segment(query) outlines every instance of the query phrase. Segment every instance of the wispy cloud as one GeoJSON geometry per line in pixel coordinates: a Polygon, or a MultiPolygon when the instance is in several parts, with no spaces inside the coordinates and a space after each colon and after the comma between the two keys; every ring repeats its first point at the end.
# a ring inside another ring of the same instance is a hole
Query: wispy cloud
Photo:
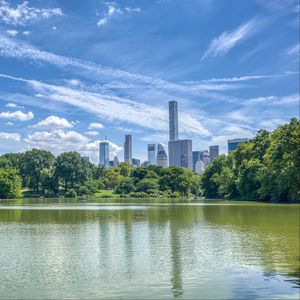
{"type": "Polygon", "coordinates": [[[253,19],[241,25],[233,31],[229,32],[224,32],[219,36],[213,39],[210,44],[208,48],[202,57],[202,60],[207,59],[205,58],[212,57],[223,56],[228,53],[228,52],[242,41],[248,38],[255,33],[258,29],[261,23],[257,19],[253,19]]]}
{"type": "Polygon", "coordinates": [[[99,123],[91,123],[88,128],[89,129],[100,129],[104,128],[103,124],[99,123]]]}
{"type": "Polygon", "coordinates": [[[13,29],[9,29],[11,30],[6,30],[6,33],[11,36],[14,37],[18,35],[18,31],[13,29]]]}
{"type": "Polygon", "coordinates": [[[292,56],[297,55],[297,57],[299,57],[300,51],[300,45],[299,43],[295,45],[286,49],[285,52],[285,54],[290,55],[292,56]]]}
{"type": "Polygon", "coordinates": [[[25,1],[21,4],[19,4],[15,7],[11,6],[9,2],[2,0],[0,3],[0,22],[3,22],[7,24],[14,25],[19,25],[23,26],[33,21],[40,19],[46,19],[52,16],[59,16],[63,15],[61,8],[38,8],[29,6],[27,1],[25,1]]]}

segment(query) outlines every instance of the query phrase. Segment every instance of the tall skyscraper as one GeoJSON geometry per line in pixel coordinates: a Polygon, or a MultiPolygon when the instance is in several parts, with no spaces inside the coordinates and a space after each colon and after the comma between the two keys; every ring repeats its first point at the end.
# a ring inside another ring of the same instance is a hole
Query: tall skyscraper
{"type": "Polygon", "coordinates": [[[170,101],[169,104],[169,131],[170,141],[178,140],[178,105],[177,101],[170,101]]]}
{"type": "Polygon", "coordinates": [[[150,165],[156,165],[156,144],[148,144],[148,160],[150,163],[150,165]]]}
{"type": "Polygon", "coordinates": [[[193,170],[196,171],[196,166],[197,162],[201,160],[201,152],[199,151],[193,151],[192,154],[193,166],[193,170]]]}
{"type": "Polygon", "coordinates": [[[129,133],[128,135],[125,135],[124,150],[124,162],[129,162],[127,163],[132,164],[132,137],[129,133]]]}
{"type": "Polygon", "coordinates": [[[210,160],[211,164],[213,162],[215,158],[219,156],[219,146],[217,145],[212,145],[214,146],[209,146],[210,160]]]}
{"type": "Polygon", "coordinates": [[[169,141],[168,147],[169,149],[169,165],[172,166],[177,166],[185,168],[192,169],[193,168],[192,153],[192,140],[188,139],[184,139],[186,140],[177,140],[169,141]]]}
{"type": "Polygon", "coordinates": [[[168,166],[168,157],[162,144],[158,144],[157,151],[157,166],[166,167],[168,166]]]}
{"type": "Polygon", "coordinates": [[[228,140],[228,152],[236,150],[238,145],[241,143],[246,142],[250,139],[247,138],[238,138],[234,139],[228,140]]]}
{"type": "Polygon", "coordinates": [[[103,166],[105,169],[109,168],[109,143],[107,142],[100,142],[99,147],[99,165],[103,166]]]}

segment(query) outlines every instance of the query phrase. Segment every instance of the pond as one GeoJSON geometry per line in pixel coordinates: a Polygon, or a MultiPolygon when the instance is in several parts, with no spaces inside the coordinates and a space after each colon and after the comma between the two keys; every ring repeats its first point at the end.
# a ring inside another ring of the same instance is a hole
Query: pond
{"type": "Polygon", "coordinates": [[[238,299],[299,298],[299,217],[300,205],[268,204],[250,202],[205,200],[190,201],[150,200],[131,200],[89,199],[83,200],[51,199],[47,200],[23,199],[0,202],[0,299],[23,298],[49,298],[106,299],[110,298],[163,299],[175,298],[220,299],[233,298],[238,299]]]}

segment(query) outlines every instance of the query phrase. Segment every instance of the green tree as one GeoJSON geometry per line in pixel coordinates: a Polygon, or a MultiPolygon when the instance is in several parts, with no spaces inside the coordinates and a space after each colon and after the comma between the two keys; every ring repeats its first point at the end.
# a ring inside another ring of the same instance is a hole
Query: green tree
{"type": "Polygon", "coordinates": [[[41,184],[43,170],[53,168],[55,161],[55,157],[51,152],[43,150],[37,149],[33,149],[25,152],[20,161],[20,174],[23,178],[23,182],[28,184],[28,185],[34,192],[38,192],[41,184]]]}
{"type": "Polygon", "coordinates": [[[134,185],[133,178],[127,177],[123,177],[118,184],[115,191],[118,194],[128,194],[134,191],[135,189],[134,185]]]}
{"type": "Polygon", "coordinates": [[[0,199],[5,199],[21,197],[22,193],[21,184],[21,177],[16,173],[18,172],[14,169],[0,169],[0,199]]]}
{"type": "Polygon", "coordinates": [[[123,176],[120,175],[118,168],[110,168],[107,170],[105,170],[104,174],[101,180],[105,189],[115,189],[119,184],[123,177],[123,176]]]}
{"type": "Polygon", "coordinates": [[[153,178],[145,178],[141,180],[136,184],[136,190],[139,192],[147,192],[151,190],[158,190],[159,186],[157,180],[153,178]]]}

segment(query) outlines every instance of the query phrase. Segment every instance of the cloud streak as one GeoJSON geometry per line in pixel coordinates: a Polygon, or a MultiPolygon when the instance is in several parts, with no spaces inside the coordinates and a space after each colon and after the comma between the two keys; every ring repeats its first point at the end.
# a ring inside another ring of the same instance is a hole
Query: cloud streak
{"type": "Polygon", "coordinates": [[[219,36],[213,39],[210,44],[208,48],[202,57],[202,61],[210,57],[214,57],[223,56],[240,43],[244,40],[248,38],[256,32],[258,28],[260,23],[255,19],[253,19],[241,25],[236,29],[230,32],[226,31],[219,36]]]}

